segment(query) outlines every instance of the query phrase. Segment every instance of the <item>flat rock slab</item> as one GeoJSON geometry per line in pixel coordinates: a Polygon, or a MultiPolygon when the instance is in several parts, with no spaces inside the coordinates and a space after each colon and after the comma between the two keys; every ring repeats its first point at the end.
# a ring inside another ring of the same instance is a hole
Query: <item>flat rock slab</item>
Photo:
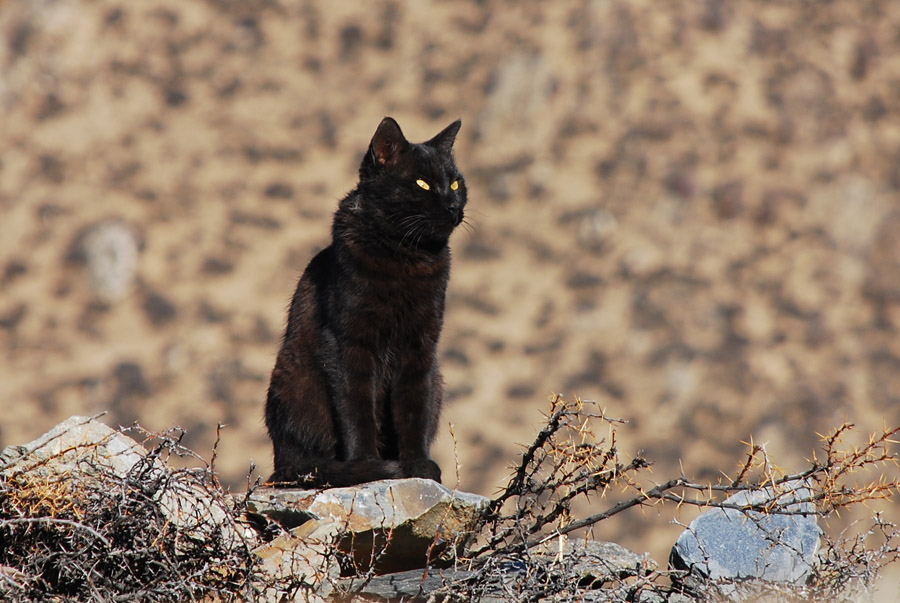
{"type": "Polygon", "coordinates": [[[474,572],[460,570],[416,569],[385,575],[377,576],[362,584],[360,579],[345,579],[340,583],[341,589],[355,596],[370,599],[391,601],[398,600],[415,600],[425,597],[439,589],[470,577],[474,572]]]}
{"type": "MultiPolygon", "coordinates": [[[[14,477],[29,484],[52,483],[91,483],[100,488],[114,488],[135,471],[142,475],[133,477],[149,482],[165,480],[165,476],[171,474],[171,469],[161,459],[148,456],[147,450],[137,441],[93,418],[77,415],[66,419],[38,438],[26,444],[9,446],[0,453],[0,475],[8,479],[14,477]]],[[[227,542],[234,543],[239,538],[253,538],[255,534],[230,520],[230,511],[221,500],[213,499],[205,489],[195,484],[184,484],[176,488],[159,488],[154,495],[155,502],[171,523],[186,533],[204,537],[211,532],[219,532],[227,542]]]]}
{"type": "Polygon", "coordinates": [[[759,490],[739,493],[727,499],[725,504],[745,506],[748,510],[728,509],[715,509],[702,514],[691,523],[678,539],[670,555],[670,564],[677,569],[688,569],[712,580],[734,580],[757,579],[773,582],[800,583],[813,568],[820,540],[821,531],[817,524],[814,505],[810,502],[813,492],[801,482],[778,485],[777,491],[770,487],[759,490]],[[773,503],[782,509],[780,513],[750,510],[771,507],[773,503]]]}
{"type": "Polygon", "coordinates": [[[38,438],[26,444],[9,446],[0,453],[0,473],[7,475],[24,472],[43,477],[64,475],[78,471],[91,473],[100,468],[111,471],[117,476],[124,476],[148,454],[141,445],[129,437],[90,417],[75,415],[60,423],[38,438]]]}
{"type": "Polygon", "coordinates": [[[613,543],[596,541],[570,540],[565,542],[561,550],[554,540],[550,546],[535,548],[520,559],[499,563],[487,575],[472,570],[450,569],[419,569],[377,576],[365,581],[358,578],[341,580],[339,589],[354,596],[386,601],[405,600],[424,600],[439,590],[444,594],[458,595],[465,591],[462,582],[473,578],[476,582],[494,585],[482,589],[479,594],[480,601],[507,601],[510,593],[522,591],[521,583],[529,573],[537,571],[549,576],[554,573],[563,573],[581,588],[600,589],[604,584],[643,574],[656,566],[641,556],[613,543]]]}
{"type": "MultiPolygon", "coordinates": [[[[563,553],[558,559],[569,559],[573,564],[571,573],[579,578],[580,584],[589,584],[597,586],[604,583],[633,576],[641,575],[652,563],[643,556],[633,552],[615,543],[609,542],[578,539],[574,540],[570,539],[564,546],[563,553]]],[[[553,549],[549,548],[548,553],[553,549]]]]}
{"type": "Polygon", "coordinates": [[[263,515],[287,528],[298,543],[334,543],[342,551],[348,554],[354,570],[364,571],[374,565],[377,573],[388,573],[424,567],[427,561],[462,539],[475,525],[489,502],[487,498],[475,494],[453,491],[431,480],[413,478],[374,482],[354,487],[322,490],[302,490],[265,488],[254,491],[248,502],[248,512],[263,515]]]}

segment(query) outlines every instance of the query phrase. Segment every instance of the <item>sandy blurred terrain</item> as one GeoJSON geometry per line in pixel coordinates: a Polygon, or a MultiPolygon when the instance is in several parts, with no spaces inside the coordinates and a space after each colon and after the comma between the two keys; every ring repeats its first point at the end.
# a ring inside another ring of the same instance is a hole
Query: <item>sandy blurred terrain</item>
{"type": "MultiPolygon", "coordinates": [[[[68,415],[107,411],[110,423],[187,428],[186,444],[208,453],[219,422],[226,424],[217,464],[225,480],[239,488],[253,458],[263,476],[271,470],[270,446],[261,421],[265,390],[296,279],[311,256],[328,242],[331,211],[354,182],[360,156],[383,115],[396,117],[411,140],[425,140],[458,116],[464,120],[455,153],[469,184],[469,229],[453,235],[454,265],[442,350],[449,402],[443,421],[455,424],[462,489],[489,495],[503,484],[507,466],[534,433],[551,390],[598,400],[611,415],[631,420],[619,433],[619,449],[653,458],[660,481],[683,469],[696,478],[714,478],[739,462],[743,439],[763,442],[786,469],[799,468],[824,432],[849,419],[865,432],[900,421],[900,5],[894,0],[847,2],[678,1],[480,2],[419,1],[366,3],[251,1],[6,0],[0,11],[0,444],[28,441],[68,415]]],[[[599,534],[640,550],[653,537],[671,543],[678,530],[649,512],[600,527],[599,534]]],[[[447,476],[453,475],[453,445],[445,427],[435,452],[447,476]]]]}

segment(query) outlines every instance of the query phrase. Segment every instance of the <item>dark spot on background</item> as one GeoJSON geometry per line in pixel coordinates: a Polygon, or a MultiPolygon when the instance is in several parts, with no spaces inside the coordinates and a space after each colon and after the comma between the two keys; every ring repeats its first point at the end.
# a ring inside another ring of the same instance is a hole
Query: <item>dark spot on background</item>
{"type": "Polygon", "coordinates": [[[247,159],[252,163],[256,163],[266,161],[270,161],[291,163],[299,161],[302,157],[301,153],[298,148],[275,147],[267,147],[263,145],[255,145],[251,144],[245,146],[242,150],[247,159]]]}
{"type": "Polygon", "coordinates": [[[26,54],[30,41],[34,32],[31,23],[27,21],[23,21],[13,28],[13,32],[9,39],[8,46],[11,56],[15,57],[26,54]]]}
{"type": "Polygon", "coordinates": [[[726,22],[725,10],[723,6],[724,0],[707,0],[700,18],[700,24],[703,29],[713,32],[718,32],[725,28],[726,22]]]}
{"type": "Polygon", "coordinates": [[[744,212],[743,197],[743,187],[742,183],[737,181],[724,184],[715,188],[713,192],[713,202],[716,215],[721,219],[725,220],[734,218],[739,216],[744,212]]]}
{"type": "Polygon", "coordinates": [[[109,10],[106,15],[104,19],[104,23],[109,26],[116,25],[120,24],[123,20],[125,14],[123,9],[120,7],[116,7],[109,10]]]}
{"type": "Polygon", "coordinates": [[[395,25],[400,17],[400,11],[393,2],[384,7],[380,16],[381,25],[381,29],[375,40],[375,45],[381,50],[391,50],[394,46],[394,39],[396,35],[396,29],[395,25]]]}
{"type": "Polygon", "coordinates": [[[327,112],[322,112],[319,116],[320,135],[319,140],[326,148],[333,149],[337,147],[337,126],[331,115],[327,112]]]}
{"type": "Polygon", "coordinates": [[[442,362],[458,364],[462,366],[470,366],[470,360],[468,356],[462,348],[456,346],[452,346],[445,349],[442,355],[442,362]]]}
{"type": "Polygon", "coordinates": [[[252,335],[252,340],[258,343],[269,343],[276,340],[276,335],[270,327],[268,322],[263,317],[258,315],[255,320],[252,335]]]}
{"type": "Polygon", "coordinates": [[[231,215],[231,219],[234,224],[256,227],[265,230],[277,230],[281,228],[281,224],[277,219],[260,214],[247,212],[236,210],[231,215]]]}
{"type": "Polygon", "coordinates": [[[120,397],[141,396],[145,396],[151,394],[151,388],[144,376],[143,371],[141,366],[135,362],[125,361],[118,364],[114,370],[114,377],[116,384],[116,395],[120,397]]]}
{"type": "Polygon", "coordinates": [[[763,55],[779,55],[785,52],[789,38],[789,32],[783,29],[771,29],[764,26],[761,22],[757,21],[754,26],[750,47],[751,52],[763,55]]]}
{"type": "Polygon", "coordinates": [[[28,271],[28,267],[24,262],[16,260],[11,260],[5,267],[3,275],[3,283],[6,284],[11,283],[19,277],[25,275],[28,271]]]}
{"type": "Polygon", "coordinates": [[[217,93],[221,98],[226,99],[231,97],[242,88],[242,83],[239,77],[233,77],[225,83],[219,86],[217,90],[217,93]]]}
{"type": "Polygon", "coordinates": [[[460,253],[462,257],[475,260],[485,260],[498,258],[501,255],[496,246],[489,245],[482,238],[471,238],[464,245],[460,253]]]}
{"type": "Polygon", "coordinates": [[[498,306],[483,297],[476,294],[456,294],[453,299],[459,304],[466,306],[481,314],[491,316],[495,316],[499,314],[500,310],[498,306]]]}
{"type": "Polygon", "coordinates": [[[576,290],[594,288],[603,284],[603,279],[597,275],[582,271],[577,271],[568,278],[566,284],[568,288],[576,290]]]}
{"type": "Polygon", "coordinates": [[[566,392],[581,393],[575,390],[590,387],[595,387],[601,384],[605,375],[607,362],[605,355],[597,350],[591,352],[590,356],[580,372],[572,375],[566,381],[565,388],[566,392]]]}
{"type": "Polygon", "coordinates": [[[55,184],[61,184],[65,177],[65,167],[63,162],[59,157],[44,154],[39,157],[39,167],[41,175],[55,184]]]}
{"type": "Polygon", "coordinates": [[[351,24],[342,28],[340,35],[340,53],[342,58],[346,60],[355,56],[359,51],[364,41],[363,31],[362,28],[355,24],[351,24]]]}
{"type": "Polygon", "coordinates": [[[854,80],[859,81],[865,79],[868,74],[873,62],[877,57],[879,53],[878,48],[873,41],[869,40],[860,41],[856,46],[854,56],[850,69],[850,73],[854,80]]]}
{"type": "Polygon", "coordinates": [[[474,390],[472,386],[466,384],[453,388],[447,389],[444,394],[444,401],[447,403],[451,403],[456,400],[472,394],[474,390]]]}
{"type": "Polygon", "coordinates": [[[694,181],[691,173],[687,167],[677,165],[672,167],[664,182],[666,189],[684,199],[689,199],[693,196],[695,189],[694,181]]]}
{"type": "Polygon", "coordinates": [[[177,84],[169,84],[164,89],[164,97],[166,105],[170,107],[177,107],[183,105],[188,100],[188,96],[184,88],[177,84]]]}
{"type": "Polygon", "coordinates": [[[563,345],[563,337],[560,333],[554,336],[545,338],[540,341],[528,344],[524,346],[523,351],[526,355],[535,355],[546,354],[557,350],[563,345]]]}
{"type": "Polygon", "coordinates": [[[12,309],[0,314],[0,329],[10,331],[15,330],[18,325],[27,313],[27,308],[24,303],[18,305],[12,309]]]}
{"type": "Polygon", "coordinates": [[[203,301],[198,308],[198,317],[203,321],[210,324],[223,323],[228,317],[228,313],[217,308],[208,301],[203,301]]]}
{"type": "Polygon", "coordinates": [[[533,383],[518,383],[508,387],[506,391],[506,396],[511,399],[525,399],[533,397],[537,389],[533,383]]]}
{"type": "Polygon", "coordinates": [[[495,354],[504,351],[506,347],[506,343],[502,340],[497,339],[487,342],[487,347],[488,351],[495,354]]]}
{"type": "Polygon", "coordinates": [[[209,275],[220,275],[229,273],[234,270],[234,265],[231,261],[218,257],[210,257],[205,260],[201,269],[202,272],[209,275]]]}
{"type": "Polygon", "coordinates": [[[171,322],[176,316],[177,312],[176,306],[164,296],[158,293],[152,291],[146,294],[143,304],[143,309],[148,319],[152,325],[159,327],[171,322]]]}
{"type": "Polygon", "coordinates": [[[51,92],[44,97],[37,114],[37,118],[40,120],[51,118],[61,113],[65,107],[63,103],[55,93],[51,92]]]}
{"type": "Polygon", "coordinates": [[[280,181],[271,183],[265,188],[264,192],[265,196],[271,199],[290,199],[294,197],[294,192],[293,187],[289,184],[280,181]]]}

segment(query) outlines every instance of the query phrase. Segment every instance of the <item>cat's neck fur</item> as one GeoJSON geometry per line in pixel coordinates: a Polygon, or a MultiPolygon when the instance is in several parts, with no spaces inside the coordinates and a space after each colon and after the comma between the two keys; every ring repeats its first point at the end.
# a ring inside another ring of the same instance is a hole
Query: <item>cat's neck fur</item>
{"type": "Polygon", "coordinates": [[[436,264],[449,263],[450,258],[449,239],[430,243],[416,240],[413,236],[397,238],[370,221],[364,213],[359,209],[364,201],[361,197],[365,194],[358,188],[348,194],[341,202],[335,213],[332,228],[333,243],[347,250],[355,257],[364,259],[368,256],[392,263],[413,263],[436,264]]]}

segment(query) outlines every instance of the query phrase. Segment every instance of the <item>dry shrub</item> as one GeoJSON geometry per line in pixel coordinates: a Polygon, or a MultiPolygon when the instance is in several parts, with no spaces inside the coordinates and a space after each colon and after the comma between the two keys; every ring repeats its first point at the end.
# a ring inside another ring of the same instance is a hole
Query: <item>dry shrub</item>
{"type": "Polygon", "coordinates": [[[579,600],[589,594],[593,600],[629,601],[652,595],[665,599],[675,591],[699,599],[715,600],[735,596],[772,597],[776,600],[854,599],[869,592],[882,569],[900,558],[900,530],[877,514],[860,535],[846,531],[833,538],[826,535],[817,567],[804,585],[699,583],[694,575],[685,583],[686,572],[654,568],[652,561],[631,575],[612,577],[604,583],[582,584],[570,571],[575,560],[535,552],[541,547],[634,507],[666,505],[734,509],[747,514],[796,514],[813,503],[817,516],[828,517],[850,507],[892,497],[900,490],[900,477],[887,473],[897,464],[896,439],[900,427],[883,429],[861,444],[848,443],[854,426],[846,423],[822,437],[822,451],[814,453],[806,469],[790,474],[774,464],[763,447],[750,442],[746,457],[734,476],[713,484],[695,482],[682,475],[657,484],[648,480],[649,461],[639,456],[623,461],[618,449],[615,427],[624,421],[610,417],[593,402],[553,395],[543,428],[523,453],[505,489],[492,502],[484,518],[482,530],[456,562],[474,572],[467,579],[448,586],[445,590],[477,598],[489,592],[486,585],[502,589],[511,600],[533,600],[531,592],[562,600],[579,600]],[[738,492],[771,487],[777,495],[791,490],[793,496],[777,496],[761,505],[727,503],[726,499],[738,492]],[[607,508],[585,517],[572,517],[572,506],[576,499],[590,497],[594,501],[613,499],[607,508]],[[793,491],[797,483],[808,485],[809,489],[793,491]]]}
{"type": "MultiPolygon", "coordinates": [[[[54,599],[106,601],[133,599],[152,601],[201,600],[215,595],[226,599],[253,599],[267,587],[267,578],[258,574],[258,562],[239,522],[243,511],[220,487],[212,467],[179,443],[184,433],[178,429],[152,435],[135,426],[135,430],[154,446],[124,477],[97,460],[96,444],[78,448],[78,469],[62,474],[36,472],[32,463],[23,463],[27,470],[10,469],[0,483],[0,599],[21,601],[54,599]],[[197,458],[200,467],[171,469],[165,461],[172,454],[197,458]],[[178,501],[203,501],[182,505],[176,519],[164,509],[178,501]]],[[[73,451],[69,448],[51,456],[42,466],[73,451]]],[[[299,585],[278,584],[287,591],[299,585]]]]}

